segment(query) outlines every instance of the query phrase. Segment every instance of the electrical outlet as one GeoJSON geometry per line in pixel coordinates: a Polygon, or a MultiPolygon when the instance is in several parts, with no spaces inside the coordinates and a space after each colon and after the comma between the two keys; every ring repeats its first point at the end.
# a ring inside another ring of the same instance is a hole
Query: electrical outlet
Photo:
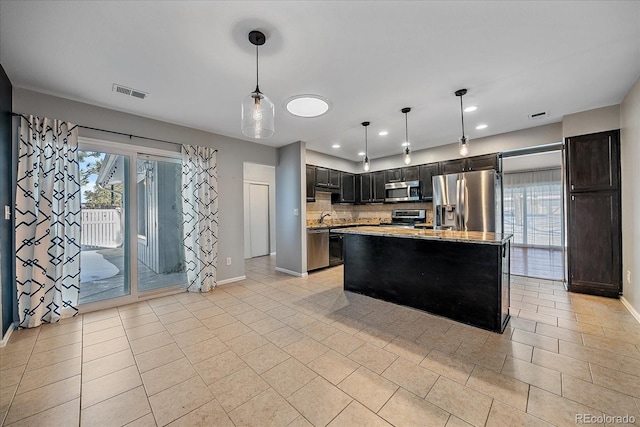
{"type": "Polygon", "coordinates": [[[296,208],[293,209],[293,214],[294,216],[298,216],[299,214],[299,210],[296,208]]]}
{"type": "Polygon", "coordinates": [[[627,270],[627,276],[626,278],[628,283],[630,284],[631,282],[631,271],[629,270],[627,270]]]}
{"type": "Polygon", "coordinates": [[[226,265],[228,266],[232,264],[232,260],[231,257],[227,257],[226,260],[226,265]]]}

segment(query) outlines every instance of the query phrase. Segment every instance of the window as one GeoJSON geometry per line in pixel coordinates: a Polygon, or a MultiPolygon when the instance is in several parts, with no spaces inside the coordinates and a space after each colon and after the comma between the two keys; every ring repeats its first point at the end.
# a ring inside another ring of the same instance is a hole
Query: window
{"type": "Polygon", "coordinates": [[[563,231],[561,169],[551,169],[509,173],[505,173],[503,181],[504,203],[504,229],[506,233],[512,233],[514,237],[513,244],[518,246],[541,247],[561,247],[563,231]]]}

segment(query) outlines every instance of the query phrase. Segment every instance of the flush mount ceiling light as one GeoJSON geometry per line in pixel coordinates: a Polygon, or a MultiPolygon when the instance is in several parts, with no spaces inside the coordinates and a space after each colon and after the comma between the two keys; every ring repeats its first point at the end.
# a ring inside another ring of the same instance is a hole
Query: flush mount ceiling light
{"type": "Polygon", "coordinates": [[[364,156],[367,154],[364,152],[360,152],[359,151],[358,156],[364,156]]]}
{"type": "Polygon", "coordinates": [[[481,124],[475,127],[477,128],[474,129],[480,130],[485,129],[489,126],[485,124],[481,124]]]}
{"type": "Polygon", "coordinates": [[[275,130],[274,123],[275,108],[271,100],[262,93],[259,88],[259,72],[258,47],[262,45],[266,42],[266,36],[260,31],[254,30],[249,33],[248,38],[251,43],[256,46],[256,89],[244,99],[242,103],[241,128],[242,132],[245,136],[258,139],[269,138],[273,135],[275,130]]]}
{"type": "Polygon", "coordinates": [[[462,135],[459,141],[459,152],[462,157],[469,155],[469,141],[464,132],[464,113],[463,102],[462,97],[467,93],[467,89],[460,89],[455,92],[456,96],[460,97],[461,122],[462,124],[462,135]]]}
{"type": "Polygon", "coordinates": [[[287,100],[285,107],[288,112],[296,116],[306,118],[312,118],[320,116],[329,111],[330,107],[330,103],[324,98],[317,95],[297,95],[287,100]]]}
{"type": "Polygon", "coordinates": [[[382,131],[380,131],[378,135],[380,136],[384,136],[388,135],[388,131],[384,130],[382,131]]]}
{"type": "Polygon", "coordinates": [[[368,137],[367,128],[370,124],[371,123],[367,121],[361,123],[362,125],[365,129],[365,152],[363,162],[363,168],[366,173],[370,170],[370,162],[368,156],[368,137]]]}
{"type": "Polygon", "coordinates": [[[464,112],[472,112],[477,110],[478,108],[477,106],[473,105],[469,106],[468,105],[465,109],[464,107],[464,112]]]}
{"type": "Polygon", "coordinates": [[[333,144],[332,147],[333,148],[335,149],[340,148],[340,145],[338,144],[333,144]]]}
{"type": "Polygon", "coordinates": [[[408,122],[407,115],[412,109],[408,107],[404,107],[401,111],[405,116],[405,140],[402,145],[406,148],[403,149],[403,158],[405,166],[411,164],[411,155],[410,144],[408,136],[408,122]]]}

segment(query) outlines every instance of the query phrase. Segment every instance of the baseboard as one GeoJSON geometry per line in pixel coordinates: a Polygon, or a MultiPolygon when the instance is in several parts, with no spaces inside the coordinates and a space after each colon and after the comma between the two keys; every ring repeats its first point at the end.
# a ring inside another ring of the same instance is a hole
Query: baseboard
{"type": "Polygon", "coordinates": [[[5,347],[7,344],[12,333],[14,329],[14,326],[12,322],[7,331],[0,342],[0,348],[5,347]]]}
{"type": "Polygon", "coordinates": [[[307,277],[308,275],[308,273],[307,272],[303,273],[301,273],[286,269],[278,267],[274,267],[276,271],[291,275],[298,277],[307,277]]]}
{"type": "Polygon", "coordinates": [[[624,297],[620,297],[620,300],[623,304],[628,310],[635,319],[640,323],[640,314],[624,297]]]}
{"type": "Polygon", "coordinates": [[[241,276],[235,277],[227,279],[217,281],[217,285],[224,285],[230,283],[239,281],[247,279],[246,278],[245,274],[241,276]]]}

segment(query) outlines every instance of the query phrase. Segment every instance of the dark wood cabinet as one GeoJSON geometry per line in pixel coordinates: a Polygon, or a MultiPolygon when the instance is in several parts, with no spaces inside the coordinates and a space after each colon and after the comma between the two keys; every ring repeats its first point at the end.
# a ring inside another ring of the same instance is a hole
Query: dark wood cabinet
{"type": "Polygon", "coordinates": [[[620,188],[620,147],[619,130],[566,138],[566,174],[568,186],[568,291],[618,298],[622,291],[621,201],[620,188]]]}
{"type": "Polygon", "coordinates": [[[419,166],[408,166],[410,167],[406,167],[402,168],[402,180],[405,181],[416,181],[420,179],[419,176],[419,166]]]}
{"type": "Polygon", "coordinates": [[[621,233],[619,195],[617,191],[599,191],[597,192],[586,192],[572,193],[569,202],[568,240],[569,252],[569,291],[612,297],[618,297],[621,290],[621,233]]]}
{"type": "Polygon", "coordinates": [[[466,171],[495,170],[500,172],[499,159],[498,154],[490,154],[484,155],[471,157],[467,158],[466,171]]]}
{"type": "Polygon", "coordinates": [[[341,184],[341,176],[342,172],[335,170],[329,169],[329,187],[332,188],[339,188],[341,184]]]}
{"type": "Polygon", "coordinates": [[[384,202],[385,196],[385,171],[380,171],[371,173],[372,181],[372,202],[384,202]]]}
{"type": "Polygon", "coordinates": [[[356,199],[355,188],[355,175],[351,173],[340,172],[340,203],[355,203],[356,199]]]}
{"type": "Polygon", "coordinates": [[[465,171],[466,163],[466,159],[458,159],[454,160],[445,161],[440,163],[440,169],[442,174],[447,174],[460,173],[465,171]]]}
{"type": "Polygon", "coordinates": [[[441,174],[446,174],[495,169],[493,170],[501,171],[498,154],[487,154],[489,155],[484,155],[445,161],[440,163],[441,174]]]}
{"type": "Polygon", "coordinates": [[[402,181],[402,169],[398,168],[394,169],[392,169],[386,170],[384,172],[385,179],[385,183],[389,183],[398,182],[402,181]]]}
{"type": "Polygon", "coordinates": [[[315,202],[316,171],[316,167],[311,165],[306,165],[306,202],[315,202]]]}
{"type": "Polygon", "coordinates": [[[340,186],[340,171],[330,169],[322,167],[316,167],[316,187],[339,188],[340,186]]]}
{"type": "Polygon", "coordinates": [[[567,138],[567,162],[569,166],[568,181],[570,191],[590,191],[618,189],[620,172],[619,131],[605,132],[567,138]]]}
{"type": "Polygon", "coordinates": [[[361,203],[367,203],[372,201],[372,184],[371,173],[364,173],[358,175],[356,179],[356,202],[361,203]]]}
{"type": "Polygon", "coordinates": [[[431,163],[433,164],[420,165],[419,170],[420,188],[421,200],[430,201],[433,199],[433,185],[432,180],[433,176],[439,175],[439,163],[431,163]]]}

